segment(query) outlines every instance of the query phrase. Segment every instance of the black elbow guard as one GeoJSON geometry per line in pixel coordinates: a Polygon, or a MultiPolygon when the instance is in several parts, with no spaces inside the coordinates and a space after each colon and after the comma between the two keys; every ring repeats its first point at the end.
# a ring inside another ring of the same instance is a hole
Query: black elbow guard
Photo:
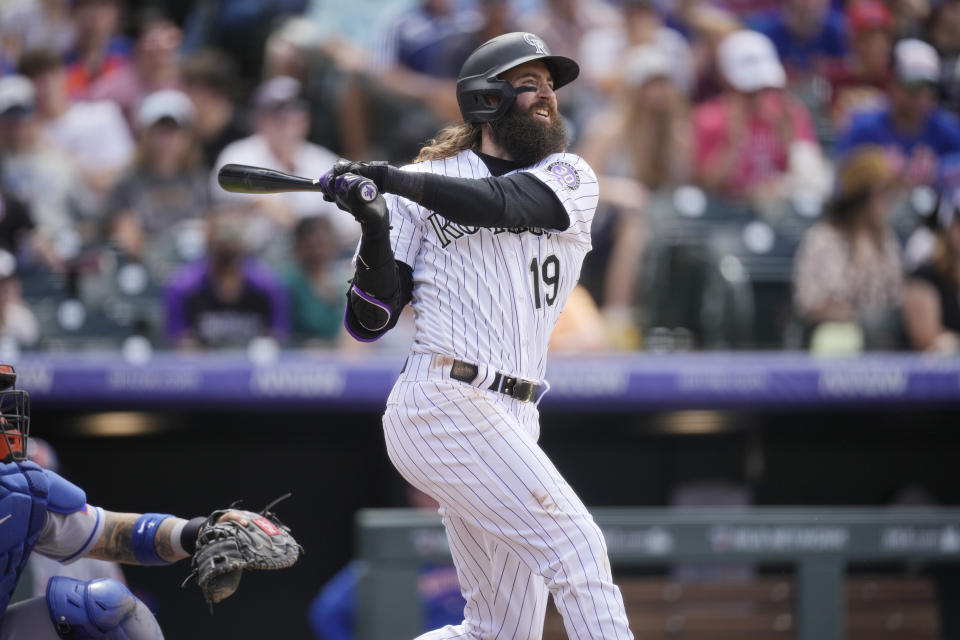
{"type": "Polygon", "coordinates": [[[394,295],[392,300],[382,301],[360,290],[354,283],[349,290],[349,306],[357,322],[367,331],[377,333],[389,328],[394,314],[394,309],[398,296],[394,295]]]}
{"type": "Polygon", "coordinates": [[[401,310],[410,300],[413,286],[412,277],[412,269],[404,263],[395,262],[393,268],[387,271],[395,275],[392,279],[388,277],[386,281],[377,277],[377,271],[358,271],[347,293],[347,306],[344,322],[347,331],[356,339],[363,342],[371,342],[376,340],[397,323],[401,310]],[[388,290],[393,287],[393,293],[388,296],[370,294],[370,290],[381,291],[388,290]]]}

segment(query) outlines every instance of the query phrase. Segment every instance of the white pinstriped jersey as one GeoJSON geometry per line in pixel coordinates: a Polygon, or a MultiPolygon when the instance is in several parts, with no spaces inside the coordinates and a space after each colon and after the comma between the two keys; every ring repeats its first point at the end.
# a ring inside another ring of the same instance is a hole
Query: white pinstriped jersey
{"type": "MultiPolygon", "coordinates": [[[[555,154],[524,170],[539,178],[559,197],[571,220],[566,231],[474,228],[456,225],[405,199],[388,195],[395,257],[413,267],[413,303],[416,333],[413,350],[387,401],[384,423],[387,454],[405,479],[438,501],[465,604],[463,623],[427,632],[416,640],[478,640],[482,638],[541,638],[548,594],[561,612],[568,638],[580,640],[632,640],[620,590],[614,585],[603,535],[588,510],[537,443],[540,428],[538,406],[490,390],[486,384],[466,384],[451,377],[452,356],[513,375],[542,380],[550,334],[580,272],[582,260],[591,247],[590,229],[598,197],[597,179],[588,164],[573,154],[555,154]]],[[[470,178],[491,176],[481,157],[469,151],[444,160],[419,163],[404,169],[470,178]]]]}
{"type": "MultiPolygon", "coordinates": [[[[506,373],[536,379],[544,378],[548,342],[559,315],[579,277],[583,259],[591,248],[590,230],[598,199],[596,174],[580,156],[561,152],[519,171],[532,173],[558,196],[570,218],[570,226],[564,231],[538,229],[489,229],[455,224],[415,203],[390,193],[386,197],[392,224],[391,239],[395,258],[413,267],[414,352],[452,355],[469,362],[490,365],[506,373]]],[[[453,177],[486,178],[492,175],[480,157],[472,151],[465,151],[450,158],[407,165],[404,170],[429,172],[453,177]]]]}

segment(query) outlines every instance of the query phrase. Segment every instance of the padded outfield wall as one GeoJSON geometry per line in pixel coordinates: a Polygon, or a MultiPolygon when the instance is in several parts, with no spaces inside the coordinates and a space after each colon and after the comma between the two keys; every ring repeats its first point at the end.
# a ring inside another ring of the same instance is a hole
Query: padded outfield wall
{"type": "MultiPolygon", "coordinates": [[[[147,510],[195,515],[241,498],[254,508],[291,489],[295,497],[279,508],[308,551],[301,563],[289,572],[246,576],[238,594],[210,615],[197,593],[178,589],[188,568],[127,569],[128,580],[155,606],[168,637],[309,638],[305,609],[319,586],[355,555],[354,518],[360,508],[403,506],[403,484],[385,456],[379,420],[388,388],[403,358],[363,360],[300,353],[254,364],[243,354],[204,356],[161,355],[137,364],[98,354],[23,356],[17,364],[34,401],[33,434],[50,440],[60,455],[63,473],[86,489],[91,502],[116,510],[147,510]]],[[[846,360],[818,360],[795,354],[714,354],[557,359],[549,371],[554,388],[543,402],[542,445],[590,506],[668,507],[678,487],[690,482],[721,481],[745,487],[753,506],[884,506],[915,487],[940,506],[960,506],[960,484],[955,481],[960,444],[960,360],[906,355],[875,356],[846,360]]]]}

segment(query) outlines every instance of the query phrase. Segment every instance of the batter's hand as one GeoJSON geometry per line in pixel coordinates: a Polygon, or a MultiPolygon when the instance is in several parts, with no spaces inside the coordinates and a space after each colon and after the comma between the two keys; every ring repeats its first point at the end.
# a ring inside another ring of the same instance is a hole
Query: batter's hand
{"type": "Polygon", "coordinates": [[[385,186],[386,178],[390,165],[386,162],[381,161],[369,162],[363,162],[353,161],[342,158],[336,162],[330,172],[334,178],[347,173],[352,173],[372,180],[381,192],[385,191],[385,186]]]}
{"type": "Polygon", "coordinates": [[[345,173],[333,178],[330,182],[333,199],[339,208],[352,214],[356,220],[368,228],[388,225],[389,217],[385,201],[373,181],[362,176],[352,173],[345,173]]]}

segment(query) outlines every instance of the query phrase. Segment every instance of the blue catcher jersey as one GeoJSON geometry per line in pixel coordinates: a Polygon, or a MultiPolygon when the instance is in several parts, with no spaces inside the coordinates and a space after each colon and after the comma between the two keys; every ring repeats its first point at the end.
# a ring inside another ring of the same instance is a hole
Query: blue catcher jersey
{"type": "Polygon", "coordinates": [[[46,475],[41,467],[31,462],[0,463],[0,569],[5,569],[5,573],[0,577],[0,612],[4,612],[29,556],[40,534],[45,522],[49,485],[46,475]]]}
{"type": "Polygon", "coordinates": [[[0,577],[0,622],[26,563],[44,528],[48,509],[58,513],[70,513],[84,507],[86,499],[83,491],[54,473],[43,469],[33,462],[22,462],[0,463],[0,571],[5,571],[0,577]]]}

